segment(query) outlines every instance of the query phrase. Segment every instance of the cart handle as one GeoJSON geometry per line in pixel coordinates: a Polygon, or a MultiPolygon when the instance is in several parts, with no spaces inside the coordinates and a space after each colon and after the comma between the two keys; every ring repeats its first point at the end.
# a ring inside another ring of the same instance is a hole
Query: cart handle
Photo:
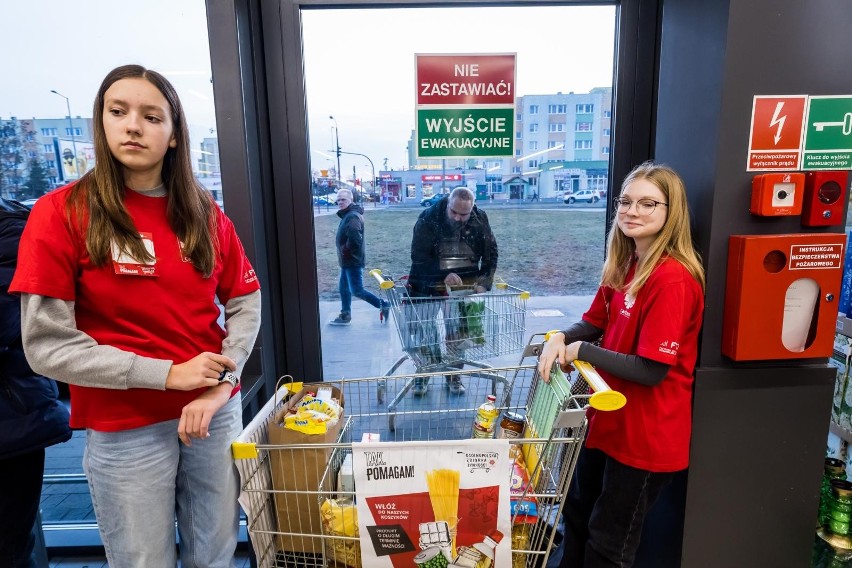
{"type": "Polygon", "coordinates": [[[594,392],[589,399],[589,405],[597,410],[606,411],[618,410],[627,404],[625,395],[618,391],[612,390],[609,386],[593,366],[589,362],[578,360],[574,360],[572,364],[594,392]]]}
{"type": "Polygon", "coordinates": [[[393,280],[389,279],[385,279],[383,275],[381,270],[377,269],[372,269],[367,273],[374,277],[377,281],[381,289],[385,290],[393,288],[394,284],[393,280]]]}
{"type": "MultiPolygon", "coordinates": [[[[385,290],[393,288],[395,285],[394,280],[384,277],[380,269],[371,269],[367,273],[375,278],[381,289],[385,290]]],[[[505,292],[510,287],[508,283],[502,282],[495,282],[494,284],[495,288],[505,292]]],[[[529,291],[522,290],[515,288],[518,292],[521,299],[525,300],[529,299],[531,295],[529,291]]]]}
{"type": "MultiPolygon", "coordinates": [[[[597,410],[606,411],[618,410],[626,405],[626,397],[621,392],[611,389],[592,364],[578,359],[571,362],[571,364],[579,373],[594,392],[589,399],[589,405],[597,410]]],[[[549,340],[552,335],[560,330],[553,330],[545,333],[545,341],[549,340]]]]}
{"type": "MultiPolygon", "coordinates": [[[[509,284],[505,282],[499,281],[494,283],[494,287],[498,290],[505,291],[509,289],[509,284]]],[[[520,299],[524,300],[528,300],[532,294],[528,291],[518,289],[514,288],[519,291],[519,295],[520,299]]]]}

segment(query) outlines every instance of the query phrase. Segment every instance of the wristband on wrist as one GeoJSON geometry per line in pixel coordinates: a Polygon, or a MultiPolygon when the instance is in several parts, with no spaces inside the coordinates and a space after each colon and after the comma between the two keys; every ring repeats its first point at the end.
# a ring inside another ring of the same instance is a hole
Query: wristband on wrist
{"type": "Polygon", "coordinates": [[[236,388],[236,386],[240,384],[240,378],[232,372],[225,370],[220,374],[219,379],[219,383],[227,382],[231,384],[231,388],[236,388]]]}

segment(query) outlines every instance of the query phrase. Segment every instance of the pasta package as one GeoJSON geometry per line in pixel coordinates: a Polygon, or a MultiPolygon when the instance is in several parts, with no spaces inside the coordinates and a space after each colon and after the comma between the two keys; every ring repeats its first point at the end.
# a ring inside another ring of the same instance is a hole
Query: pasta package
{"type": "Polygon", "coordinates": [[[451,553],[454,558],[457,554],[456,545],[456,539],[458,519],[458,507],[460,474],[459,470],[443,469],[426,471],[428,492],[432,506],[435,521],[445,521],[449,532],[451,553]]]}
{"type": "Polygon", "coordinates": [[[307,392],[298,402],[284,417],[284,427],[299,432],[313,435],[326,433],[330,427],[336,425],[341,413],[340,405],[334,399],[324,400],[315,397],[313,393],[307,392]]]}
{"type": "Polygon", "coordinates": [[[309,414],[293,414],[285,417],[284,422],[284,427],[295,431],[307,434],[325,434],[328,430],[328,424],[326,419],[315,417],[309,414]]]}
{"type": "MultiPolygon", "coordinates": [[[[356,505],[348,500],[325,499],[321,505],[320,510],[324,532],[328,536],[359,537],[357,510],[356,505]]],[[[361,568],[360,542],[356,540],[324,539],[326,555],[335,562],[353,568],[361,568]]]]}

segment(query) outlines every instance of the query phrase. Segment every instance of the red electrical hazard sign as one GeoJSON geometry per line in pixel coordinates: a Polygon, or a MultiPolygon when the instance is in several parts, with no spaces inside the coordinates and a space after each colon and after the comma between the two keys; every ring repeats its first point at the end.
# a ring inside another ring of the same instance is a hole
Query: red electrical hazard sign
{"type": "Polygon", "coordinates": [[[792,95],[788,96],[754,96],[751,122],[747,171],[794,171],[800,169],[804,116],[808,95],[792,95]]]}

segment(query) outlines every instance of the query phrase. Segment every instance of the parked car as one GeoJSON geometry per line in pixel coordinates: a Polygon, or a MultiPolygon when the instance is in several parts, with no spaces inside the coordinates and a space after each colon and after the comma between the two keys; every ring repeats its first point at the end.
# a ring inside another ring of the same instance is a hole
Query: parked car
{"type": "Polygon", "coordinates": [[[444,196],[441,194],[436,194],[429,197],[423,198],[421,201],[421,206],[428,207],[434,204],[444,196]]]}
{"type": "Polygon", "coordinates": [[[315,206],[327,206],[336,205],[336,194],[329,194],[322,196],[314,196],[313,201],[315,206]]]}
{"type": "Polygon", "coordinates": [[[583,202],[591,204],[597,203],[600,199],[600,193],[596,190],[579,190],[577,191],[571,192],[564,195],[563,200],[564,204],[573,204],[576,202],[583,202]]]}

